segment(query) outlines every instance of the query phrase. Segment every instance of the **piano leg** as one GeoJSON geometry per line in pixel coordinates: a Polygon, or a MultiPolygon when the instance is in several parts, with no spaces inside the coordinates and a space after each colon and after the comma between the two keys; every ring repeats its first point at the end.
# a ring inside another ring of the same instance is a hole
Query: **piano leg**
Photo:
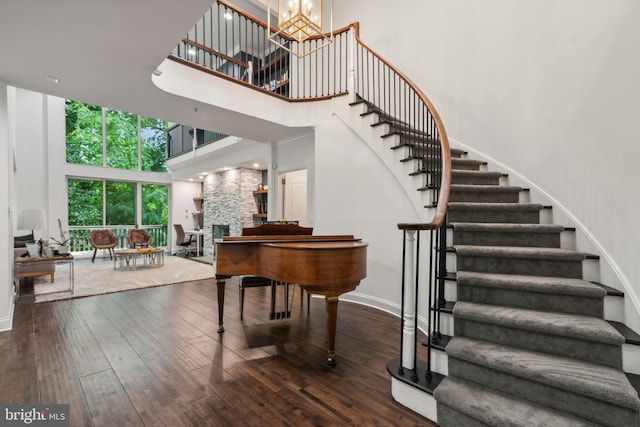
{"type": "Polygon", "coordinates": [[[219,322],[218,333],[223,333],[225,330],[223,324],[224,305],[225,291],[225,278],[216,278],[217,287],[218,309],[219,322]]]}
{"type": "Polygon", "coordinates": [[[336,328],[337,318],[338,296],[326,296],[326,322],[327,332],[328,354],[328,365],[332,366],[336,366],[335,353],[335,344],[336,328]]]}

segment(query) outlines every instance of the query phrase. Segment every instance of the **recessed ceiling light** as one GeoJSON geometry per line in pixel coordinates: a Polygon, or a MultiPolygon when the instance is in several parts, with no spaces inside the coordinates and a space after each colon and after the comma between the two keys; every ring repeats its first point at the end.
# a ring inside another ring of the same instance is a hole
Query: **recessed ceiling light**
{"type": "Polygon", "coordinates": [[[47,81],[54,83],[59,83],[60,79],[54,76],[50,75],[49,75],[46,77],[47,81]]]}
{"type": "Polygon", "coordinates": [[[189,181],[194,181],[194,179],[193,178],[189,178],[189,181]]]}
{"type": "Polygon", "coordinates": [[[253,166],[254,168],[258,168],[259,166],[259,164],[258,163],[254,163],[253,166]]]}
{"type": "Polygon", "coordinates": [[[200,175],[202,176],[199,176],[200,181],[201,180],[204,179],[204,176],[200,175]]]}
{"type": "Polygon", "coordinates": [[[192,56],[196,55],[196,49],[194,48],[189,48],[188,50],[188,54],[192,56]]]}
{"type": "Polygon", "coordinates": [[[227,12],[225,13],[223,14],[225,15],[223,15],[226,20],[231,20],[233,17],[231,13],[227,12]]]}

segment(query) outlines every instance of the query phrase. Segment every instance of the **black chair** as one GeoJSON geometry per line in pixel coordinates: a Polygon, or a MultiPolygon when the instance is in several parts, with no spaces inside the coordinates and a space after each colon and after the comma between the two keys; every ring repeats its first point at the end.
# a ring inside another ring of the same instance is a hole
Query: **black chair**
{"type": "Polygon", "coordinates": [[[197,249],[192,245],[194,244],[193,239],[194,235],[188,235],[188,239],[181,224],[174,224],[174,229],[176,233],[176,245],[181,248],[175,253],[177,254],[180,252],[184,252],[187,257],[190,251],[194,251],[197,249]]]}

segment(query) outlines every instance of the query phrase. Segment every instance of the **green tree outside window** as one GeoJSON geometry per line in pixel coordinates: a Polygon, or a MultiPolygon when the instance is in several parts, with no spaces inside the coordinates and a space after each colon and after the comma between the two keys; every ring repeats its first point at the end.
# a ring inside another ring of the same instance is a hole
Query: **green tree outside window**
{"type": "Polygon", "coordinates": [[[102,108],[98,106],[92,105],[70,100],[66,100],[65,106],[66,118],[66,160],[69,163],[102,166],[102,148],[103,144],[102,125],[102,108]]]}
{"type": "Polygon", "coordinates": [[[142,225],[168,225],[168,187],[164,185],[146,184],[142,184],[142,225]]]}
{"type": "Polygon", "coordinates": [[[106,130],[107,166],[112,168],[116,168],[134,170],[138,170],[138,116],[133,114],[110,109],[105,109],[106,130]]]}
{"type": "Polygon", "coordinates": [[[136,183],[111,181],[107,181],[105,186],[106,190],[106,225],[134,225],[136,221],[136,183]]]}
{"type": "Polygon", "coordinates": [[[69,226],[102,226],[103,222],[102,208],[103,202],[103,187],[102,180],[68,179],[68,222],[69,226]]]}
{"type": "Polygon", "coordinates": [[[168,122],[153,118],[140,116],[140,128],[142,155],[142,170],[154,172],[167,172],[166,161],[166,149],[168,122]]]}

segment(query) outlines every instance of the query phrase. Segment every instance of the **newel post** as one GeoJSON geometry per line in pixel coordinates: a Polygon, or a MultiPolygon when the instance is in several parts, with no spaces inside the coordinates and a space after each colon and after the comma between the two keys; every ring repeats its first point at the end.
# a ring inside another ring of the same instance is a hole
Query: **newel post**
{"type": "Polygon", "coordinates": [[[415,359],[416,349],[416,314],[415,310],[416,294],[416,288],[414,284],[416,281],[416,230],[407,230],[405,233],[406,254],[404,261],[404,282],[405,284],[402,299],[403,312],[401,314],[403,317],[402,338],[402,347],[401,352],[402,356],[401,365],[404,369],[414,370],[416,361],[415,359]]]}

